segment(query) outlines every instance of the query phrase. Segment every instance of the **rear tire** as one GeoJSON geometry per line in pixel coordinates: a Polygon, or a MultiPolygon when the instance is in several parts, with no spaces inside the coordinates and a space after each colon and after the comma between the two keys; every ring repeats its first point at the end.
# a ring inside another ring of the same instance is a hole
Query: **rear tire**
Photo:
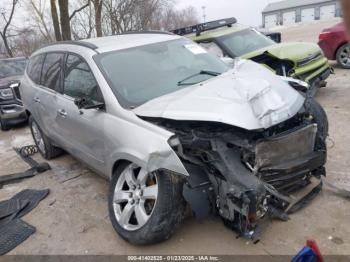
{"type": "MultiPolygon", "coordinates": [[[[118,166],[113,175],[110,186],[108,201],[110,219],[113,226],[116,231],[122,238],[131,243],[136,245],[153,244],[169,239],[184,218],[185,202],[182,196],[182,188],[183,184],[180,177],[159,171],[146,174],[155,181],[153,185],[157,184],[157,195],[156,199],[153,203],[151,211],[148,209],[146,219],[140,224],[136,213],[137,209],[141,202],[136,198],[136,202],[134,202],[134,196],[140,193],[131,190],[127,183],[123,180],[127,175],[128,170],[133,170],[132,173],[136,179],[138,182],[142,172],[144,174],[148,173],[134,164],[128,162],[124,162],[118,166]],[[124,219],[123,212],[128,209],[129,211],[132,207],[130,218],[124,219]],[[121,193],[128,192],[124,199],[120,198],[121,193]],[[124,189],[119,189],[122,184],[124,189]]],[[[147,188],[147,183],[146,185],[137,188],[147,188]]],[[[146,196],[145,191],[141,195],[146,196]]]]}
{"type": "Polygon", "coordinates": [[[338,63],[341,67],[346,69],[350,69],[350,49],[349,44],[344,44],[337,50],[336,55],[336,59],[338,63]]]}
{"type": "Polygon", "coordinates": [[[10,128],[10,125],[7,123],[8,122],[0,117],[0,128],[2,131],[6,131],[10,130],[11,126],[10,128]]]}
{"type": "Polygon", "coordinates": [[[29,124],[33,138],[34,141],[39,151],[43,158],[49,160],[58,156],[62,154],[64,152],[60,148],[53,146],[49,138],[44,134],[39,126],[32,116],[30,116],[29,119],[29,124]]]}

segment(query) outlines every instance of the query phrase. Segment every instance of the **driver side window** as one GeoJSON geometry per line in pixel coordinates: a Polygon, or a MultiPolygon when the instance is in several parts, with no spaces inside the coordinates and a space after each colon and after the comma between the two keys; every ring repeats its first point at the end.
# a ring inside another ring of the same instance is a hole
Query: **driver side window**
{"type": "Polygon", "coordinates": [[[74,98],[88,98],[93,101],[98,102],[103,102],[102,95],[99,88],[97,83],[87,63],[80,57],[75,55],[69,54],[66,60],[65,65],[64,88],[64,94],[74,98]]]}

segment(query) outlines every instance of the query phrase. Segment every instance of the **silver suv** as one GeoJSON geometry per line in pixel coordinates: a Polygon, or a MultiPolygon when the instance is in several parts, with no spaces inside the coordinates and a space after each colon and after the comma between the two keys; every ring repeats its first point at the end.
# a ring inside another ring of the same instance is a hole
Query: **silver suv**
{"type": "Polygon", "coordinates": [[[190,40],[172,34],[157,32],[143,32],[71,42],[61,42],[38,50],[31,57],[21,87],[24,106],[30,116],[30,127],[35,141],[43,157],[50,159],[60,154],[64,150],[84,162],[95,171],[110,180],[109,205],[110,219],[116,231],[126,240],[135,244],[155,243],[169,238],[183,218],[186,202],[190,205],[195,215],[202,218],[214,213],[222,217],[226,225],[253,239],[260,218],[270,216],[284,219],[320,190],[326,155],[325,139],[328,131],[327,118],[322,108],[313,100],[305,98],[280,78],[261,66],[250,61],[237,60],[233,69],[190,40]]]}

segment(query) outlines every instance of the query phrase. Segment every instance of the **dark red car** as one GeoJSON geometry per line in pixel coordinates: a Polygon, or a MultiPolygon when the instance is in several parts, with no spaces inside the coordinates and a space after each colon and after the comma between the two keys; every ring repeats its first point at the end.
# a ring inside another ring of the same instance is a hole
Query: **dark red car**
{"type": "Polygon", "coordinates": [[[330,28],[327,28],[322,31],[319,36],[319,41],[318,43],[325,55],[329,60],[336,60],[344,68],[350,69],[350,51],[348,41],[346,36],[344,23],[340,23],[330,28]]]}

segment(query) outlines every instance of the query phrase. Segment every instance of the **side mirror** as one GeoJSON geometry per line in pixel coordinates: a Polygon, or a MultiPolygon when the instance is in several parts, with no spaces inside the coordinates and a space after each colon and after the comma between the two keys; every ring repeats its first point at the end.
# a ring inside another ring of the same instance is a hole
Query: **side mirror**
{"type": "Polygon", "coordinates": [[[74,100],[74,104],[79,108],[77,109],[102,109],[106,106],[105,105],[104,103],[99,103],[91,100],[87,98],[77,98],[74,100]]]}
{"type": "Polygon", "coordinates": [[[227,65],[232,68],[235,66],[235,60],[229,57],[221,57],[220,59],[227,65]]]}

